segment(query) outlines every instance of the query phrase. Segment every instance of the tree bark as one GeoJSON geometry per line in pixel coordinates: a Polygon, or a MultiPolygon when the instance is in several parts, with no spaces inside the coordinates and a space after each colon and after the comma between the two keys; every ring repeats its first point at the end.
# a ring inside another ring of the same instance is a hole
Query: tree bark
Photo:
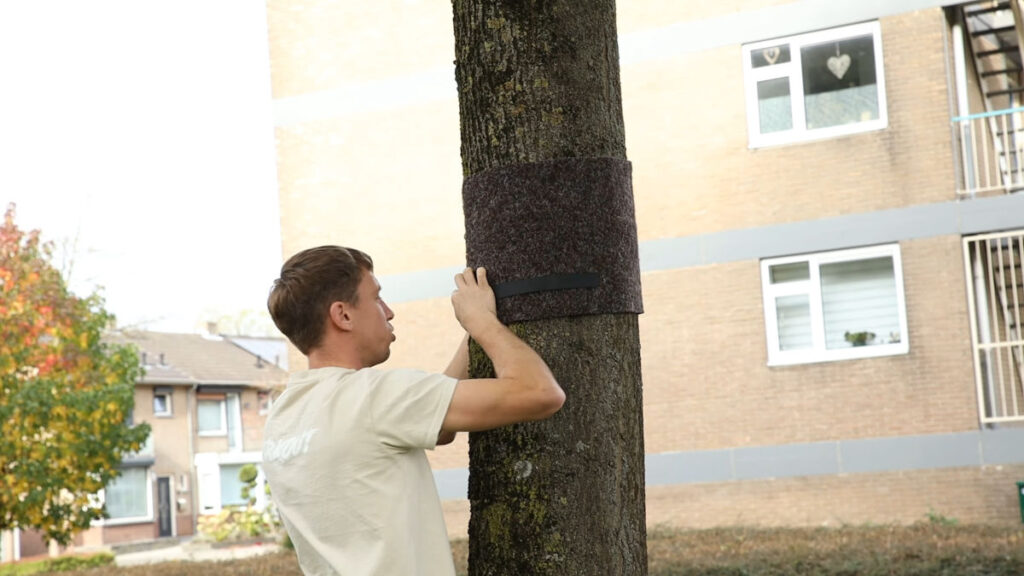
{"type": "MultiPolygon", "coordinates": [[[[647,574],[641,372],[637,316],[633,314],[600,314],[537,320],[512,325],[513,330],[542,355],[565,390],[568,399],[560,412],[550,419],[470,435],[470,575],[642,575],[647,574]]],[[[490,169],[564,158],[626,158],[621,102],[614,0],[453,0],[457,79],[460,105],[463,170],[466,178],[490,169]]],[[[473,346],[470,375],[481,378],[493,373],[485,355],[473,346]]]]}

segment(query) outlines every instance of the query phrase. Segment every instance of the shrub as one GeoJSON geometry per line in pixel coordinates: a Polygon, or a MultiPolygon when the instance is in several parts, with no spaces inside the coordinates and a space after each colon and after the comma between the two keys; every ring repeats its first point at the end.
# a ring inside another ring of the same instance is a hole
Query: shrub
{"type": "Polygon", "coordinates": [[[65,556],[44,560],[5,565],[0,565],[0,576],[25,576],[37,574],[67,572],[91,569],[114,564],[114,555],[109,553],[99,553],[94,555],[84,556],[65,556]]]}

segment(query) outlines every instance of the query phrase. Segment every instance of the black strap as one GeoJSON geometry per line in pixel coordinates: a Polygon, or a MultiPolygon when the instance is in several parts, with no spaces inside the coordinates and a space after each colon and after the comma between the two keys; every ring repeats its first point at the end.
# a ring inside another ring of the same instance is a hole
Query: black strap
{"type": "Polygon", "coordinates": [[[496,284],[493,288],[496,298],[500,298],[537,292],[581,288],[597,288],[601,281],[598,273],[587,273],[564,273],[547,275],[533,278],[517,280],[496,284]]]}

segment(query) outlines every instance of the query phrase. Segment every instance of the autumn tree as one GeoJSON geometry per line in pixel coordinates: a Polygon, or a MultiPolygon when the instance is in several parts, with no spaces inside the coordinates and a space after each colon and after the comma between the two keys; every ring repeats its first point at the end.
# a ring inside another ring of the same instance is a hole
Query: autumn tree
{"type": "MultiPolygon", "coordinates": [[[[543,356],[567,394],[565,406],[552,419],[470,435],[470,575],[641,575],[647,572],[641,377],[637,315],[642,309],[630,166],[625,151],[614,0],[453,0],[456,64],[460,111],[468,265],[485,266],[497,292],[499,316],[543,356]]],[[[483,377],[492,370],[477,347],[471,349],[471,376],[483,377]]]]}
{"type": "Polygon", "coordinates": [[[60,273],[52,265],[52,246],[40,240],[39,231],[22,231],[15,223],[14,204],[8,206],[0,231],[0,439],[0,529],[38,529],[50,539],[66,545],[75,534],[106,514],[95,495],[117,476],[122,457],[140,449],[150,431],[147,424],[131,426],[128,422],[134,403],[134,383],[141,374],[137,356],[131,348],[104,343],[100,336],[113,317],[104,310],[102,298],[96,294],[82,298],[70,292],[60,273]]]}

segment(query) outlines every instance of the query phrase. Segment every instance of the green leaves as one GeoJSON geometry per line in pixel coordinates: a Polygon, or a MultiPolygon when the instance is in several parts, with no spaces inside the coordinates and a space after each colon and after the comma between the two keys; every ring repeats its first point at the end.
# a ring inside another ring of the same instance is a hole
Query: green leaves
{"type": "Polygon", "coordinates": [[[130,427],[126,423],[134,405],[134,384],[142,372],[133,349],[101,343],[102,332],[112,318],[96,293],[83,299],[70,292],[59,272],[51,265],[51,247],[40,242],[38,231],[24,232],[14,224],[14,205],[9,205],[0,228],[0,433],[0,529],[35,528],[62,544],[67,544],[76,532],[88,528],[91,522],[105,515],[94,495],[117,475],[122,454],[139,450],[150,432],[147,424],[130,427]]]}

